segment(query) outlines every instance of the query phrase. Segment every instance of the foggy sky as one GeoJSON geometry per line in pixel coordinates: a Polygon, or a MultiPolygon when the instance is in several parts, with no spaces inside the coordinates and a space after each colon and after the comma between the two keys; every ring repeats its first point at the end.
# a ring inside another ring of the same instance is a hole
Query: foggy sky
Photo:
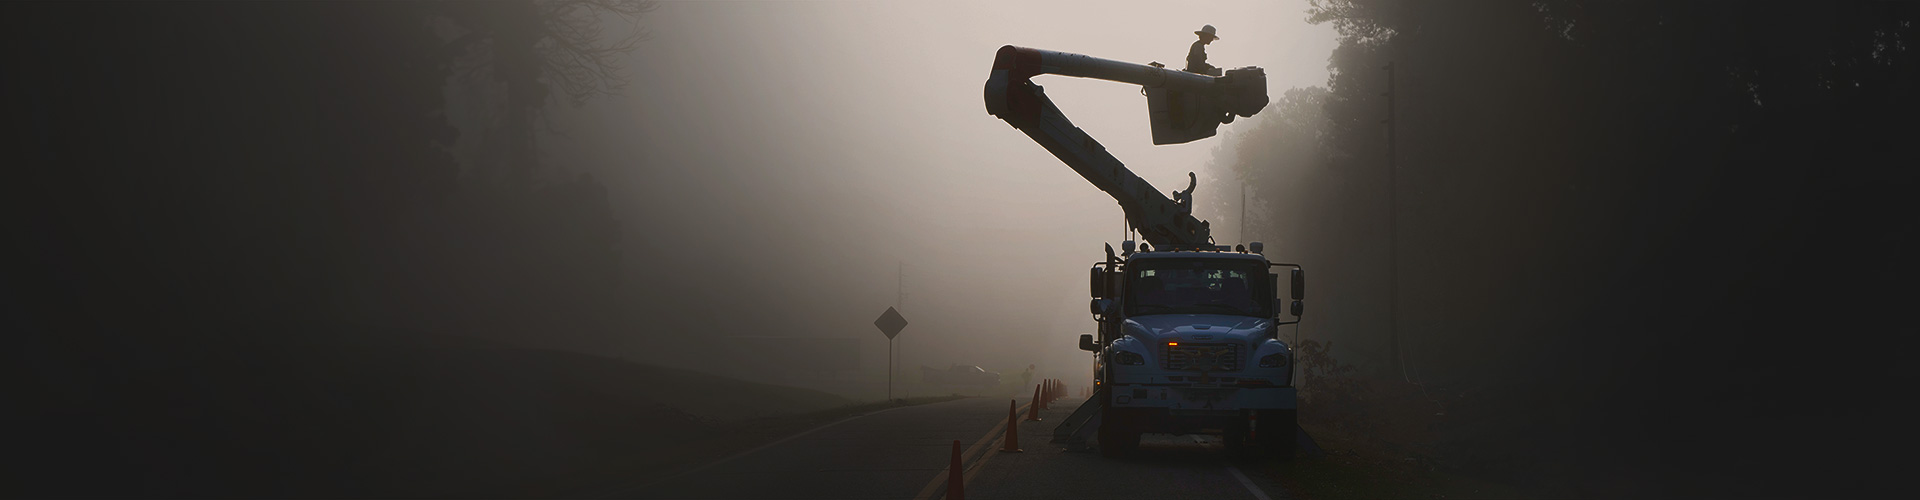
{"type": "MultiPolygon", "coordinates": [[[[647,304],[698,336],[787,334],[866,338],[863,364],[876,372],[885,364],[884,340],[869,322],[896,299],[896,269],[905,263],[903,312],[912,323],[901,337],[905,369],[960,363],[1002,368],[1040,362],[1046,375],[1083,375],[1091,362],[1075,348],[1075,334],[1090,332],[1084,272],[1123,231],[1117,204],[1016,130],[985,113],[981,92],[996,49],[1007,44],[1072,52],[1125,61],[1182,64],[1194,30],[1213,23],[1223,38],[1209,47],[1210,62],[1221,67],[1266,67],[1271,96],[1296,86],[1325,85],[1328,53],[1336,44],[1331,28],[1305,24],[1303,2],[1085,3],[977,2],[667,2],[640,22],[650,37],[631,56],[632,83],[622,95],[552,112],[554,127],[565,137],[549,137],[542,148],[552,163],[592,172],[609,186],[617,217],[636,233],[624,244],[638,286],[687,291],[707,304],[691,322],[679,304],[647,304]],[[705,267],[724,270],[734,286],[678,282],[659,271],[705,267]]],[[[1145,104],[1137,86],[1051,76],[1037,79],[1071,119],[1163,192],[1184,188],[1187,171],[1202,171],[1221,138],[1170,146],[1150,146],[1145,104]]],[[[1234,236],[1227,218],[1201,212],[1223,240],[1234,236]]],[[[629,355],[646,359],[653,336],[636,334],[629,355]]]]}

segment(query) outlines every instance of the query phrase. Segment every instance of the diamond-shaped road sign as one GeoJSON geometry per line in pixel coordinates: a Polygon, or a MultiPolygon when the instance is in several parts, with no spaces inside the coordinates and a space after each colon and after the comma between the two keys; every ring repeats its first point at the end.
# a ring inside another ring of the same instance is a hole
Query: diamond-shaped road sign
{"type": "Polygon", "coordinates": [[[889,307],[873,324],[890,340],[896,337],[908,324],[907,320],[893,307],[889,307]]]}

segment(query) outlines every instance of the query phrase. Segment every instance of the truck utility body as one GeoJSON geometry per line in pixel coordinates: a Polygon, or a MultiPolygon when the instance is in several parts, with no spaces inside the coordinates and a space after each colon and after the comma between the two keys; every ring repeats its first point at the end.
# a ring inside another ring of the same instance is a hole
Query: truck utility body
{"type": "Polygon", "coordinates": [[[1279,339],[1278,326],[1298,323],[1303,277],[1299,266],[1267,261],[1258,242],[1236,247],[1215,244],[1208,223],[1191,215],[1195,178],[1190,172],[1188,188],[1168,196],[1147,183],[1066,118],[1031,78],[1045,74],[1106,80],[1142,86],[1154,144],[1177,144],[1212,137],[1220,125],[1257,114],[1267,103],[1265,71],[1257,67],[1236,68],[1214,76],[1046,50],[1006,46],[999,50],[983,92],[987,111],[1022,132],[1118,202],[1130,226],[1147,241],[1138,252],[1133,241],[1125,241],[1118,257],[1109,245],[1105,259],[1092,269],[1090,310],[1098,324],[1098,334],[1081,335],[1081,348],[1096,353],[1095,394],[1055,430],[1055,438],[1078,446],[1096,435],[1103,454],[1119,455],[1136,447],[1141,433],[1220,433],[1230,449],[1243,450],[1253,443],[1291,457],[1296,404],[1291,347],[1279,339]],[[1292,300],[1283,311],[1276,266],[1289,268],[1292,300]],[[1282,312],[1296,320],[1281,321],[1282,312]]]}

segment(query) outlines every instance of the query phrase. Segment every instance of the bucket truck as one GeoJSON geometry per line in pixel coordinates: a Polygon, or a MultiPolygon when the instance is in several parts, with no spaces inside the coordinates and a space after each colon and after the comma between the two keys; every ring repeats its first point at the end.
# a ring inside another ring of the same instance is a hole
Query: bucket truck
{"type": "Polygon", "coordinates": [[[1141,86],[1147,100],[1153,144],[1177,144],[1212,137],[1220,125],[1257,113],[1268,104],[1265,72],[1256,66],[1232,69],[1215,76],[1047,50],[1005,46],[998,51],[984,92],[987,111],[1021,131],[1119,203],[1128,222],[1146,242],[1123,241],[1118,255],[1109,244],[1102,259],[1090,269],[1090,311],[1097,323],[1096,334],[1081,335],[1080,348],[1095,353],[1095,394],[1055,430],[1055,440],[1084,447],[1091,433],[1103,455],[1120,456],[1136,448],[1143,433],[1220,434],[1229,451],[1265,450],[1281,458],[1291,458],[1296,437],[1296,397],[1291,346],[1280,338],[1281,325],[1298,325],[1305,278],[1299,265],[1268,261],[1260,241],[1234,246],[1215,244],[1208,223],[1192,216],[1193,173],[1186,189],[1168,196],[1155,189],[1068,120],[1031,78],[1046,75],[1099,79],[1141,86]],[[1290,276],[1284,300],[1278,270],[1290,276]]]}

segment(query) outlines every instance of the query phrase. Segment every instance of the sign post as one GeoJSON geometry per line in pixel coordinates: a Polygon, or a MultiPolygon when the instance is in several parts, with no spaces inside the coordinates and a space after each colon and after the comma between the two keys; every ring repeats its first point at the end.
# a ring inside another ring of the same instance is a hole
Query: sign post
{"type": "Polygon", "coordinates": [[[889,373],[888,400],[892,402],[893,380],[893,340],[908,324],[907,320],[893,307],[889,307],[879,318],[875,320],[874,324],[887,338],[889,342],[889,373]]]}

